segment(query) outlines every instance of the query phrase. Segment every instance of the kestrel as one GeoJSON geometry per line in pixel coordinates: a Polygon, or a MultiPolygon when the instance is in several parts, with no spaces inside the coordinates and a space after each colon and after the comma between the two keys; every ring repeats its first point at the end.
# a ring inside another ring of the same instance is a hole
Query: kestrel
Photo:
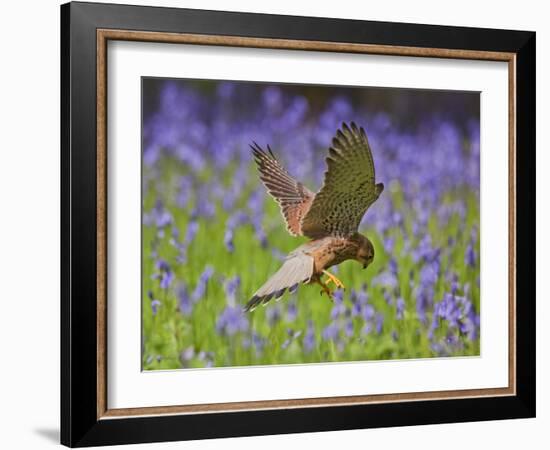
{"type": "Polygon", "coordinates": [[[333,282],[337,288],[344,287],[343,283],[326,269],[350,259],[358,261],[365,269],[374,259],[374,249],[370,240],[358,232],[359,225],[368,208],[377,200],[384,188],[382,183],[375,184],[375,171],[372,153],[364,129],[351,122],[350,127],[344,122],[333,139],[326,160],[327,167],[322,188],[315,194],[302,184],[294,179],[281,164],[267,145],[268,153],[255,144],[251,146],[259,171],[261,180],[269,193],[278,203],[290,234],[294,236],[305,236],[312,239],[290,253],[279,270],[261,287],[256,291],[244,308],[245,312],[250,311],[274,298],[279,299],[287,289],[293,290],[301,283],[317,283],[328,296],[333,297],[327,283],[333,282]],[[326,283],[321,279],[324,274],[328,277],[326,283]]]}

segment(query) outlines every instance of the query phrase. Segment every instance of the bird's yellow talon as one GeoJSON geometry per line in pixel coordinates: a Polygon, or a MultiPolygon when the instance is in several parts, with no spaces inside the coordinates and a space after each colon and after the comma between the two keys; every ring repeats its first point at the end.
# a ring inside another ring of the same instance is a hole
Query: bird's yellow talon
{"type": "Polygon", "coordinates": [[[322,289],[320,292],[321,297],[322,296],[324,292],[328,297],[328,298],[332,300],[333,298],[333,292],[328,288],[327,284],[323,282],[319,279],[319,278],[314,281],[322,287],[322,289]]]}
{"type": "Polygon", "coordinates": [[[326,270],[323,270],[323,273],[328,276],[327,284],[331,282],[334,283],[337,288],[340,288],[345,289],[345,287],[343,283],[334,275],[326,270]]]}

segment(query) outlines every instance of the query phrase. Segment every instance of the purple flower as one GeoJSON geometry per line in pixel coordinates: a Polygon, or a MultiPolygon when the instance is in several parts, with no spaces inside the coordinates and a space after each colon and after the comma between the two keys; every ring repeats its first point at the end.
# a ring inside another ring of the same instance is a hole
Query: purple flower
{"type": "MultiPolygon", "coordinates": [[[[429,338],[433,340],[435,331],[439,326],[439,321],[445,321],[448,325],[450,330],[456,330],[465,335],[471,340],[477,339],[479,326],[479,316],[476,312],[471,302],[465,297],[454,295],[450,293],[446,293],[441,301],[435,304],[431,327],[430,326],[429,338]]],[[[452,343],[447,336],[447,340],[446,344],[452,343]]]]}
{"type": "Polygon", "coordinates": [[[307,330],[303,339],[303,343],[304,349],[306,353],[309,353],[314,349],[315,345],[315,333],[312,320],[308,320],[307,329],[307,330]]]}
{"type": "Polygon", "coordinates": [[[180,282],[176,290],[176,296],[178,300],[178,304],[179,310],[184,316],[189,316],[193,309],[193,303],[189,295],[186,287],[184,283],[180,282]]]}
{"type": "Polygon", "coordinates": [[[228,227],[225,231],[224,238],[224,244],[227,250],[231,253],[235,251],[233,230],[229,228],[228,227]]]}
{"type": "Polygon", "coordinates": [[[182,365],[187,366],[187,363],[193,359],[195,355],[195,351],[193,347],[191,346],[186,349],[180,353],[180,360],[182,363],[182,365]]]}
{"type": "Polygon", "coordinates": [[[420,271],[420,276],[419,285],[416,289],[416,308],[419,319],[425,324],[427,320],[426,313],[428,308],[433,304],[434,287],[438,280],[440,267],[438,258],[424,265],[420,271]]]}
{"type": "Polygon", "coordinates": [[[265,339],[264,339],[259,335],[255,332],[253,330],[252,335],[252,344],[254,345],[256,356],[260,356],[262,353],[265,346],[265,339]]]}
{"type": "MultiPolygon", "coordinates": [[[[240,286],[241,281],[238,275],[226,281],[225,286],[225,291],[227,302],[230,306],[236,306],[236,297],[237,291],[240,286]]],[[[211,276],[211,272],[208,276],[209,277],[211,276]]]]}
{"type": "Polygon", "coordinates": [[[354,328],[353,321],[350,319],[348,319],[345,324],[344,329],[344,331],[347,337],[349,338],[353,337],[354,333],[354,328]]]}
{"type": "Polygon", "coordinates": [[[363,308],[363,318],[365,321],[369,321],[370,320],[374,317],[375,313],[375,310],[373,306],[369,304],[365,304],[363,308]]]}
{"type": "Polygon", "coordinates": [[[352,317],[356,317],[360,315],[362,310],[362,306],[359,295],[353,290],[352,291],[350,296],[352,300],[352,304],[351,313],[352,317]]]}
{"type": "Polygon", "coordinates": [[[206,292],[207,285],[214,272],[213,267],[207,266],[201,274],[198,282],[194,290],[192,296],[192,300],[194,304],[203,298],[206,292]]]}
{"type": "Polygon", "coordinates": [[[376,330],[377,334],[381,334],[384,322],[384,317],[382,314],[378,313],[376,316],[376,330]]]}
{"type": "Polygon", "coordinates": [[[438,259],[440,254],[440,249],[432,247],[431,238],[429,234],[426,234],[422,240],[416,248],[412,252],[413,256],[413,260],[417,263],[421,261],[428,262],[432,262],[438,259]]]}
{"type": "Polygon", "coordinates": [[[323,340],[328,341],[333,340],[331,341],[335,341],[339,336],[339,329],[338,325],[334,322],[333,322],[326,327],[325,327],[323,331],[322,332],[322,336],[323,340]]]}
{"type": "Polygon", "coordinates": [[[389,262],[389,268],[391,273],[396,277],[396,281],[399,281],[397,280],[398,270],[398,265],[395,259],[395,258],[392,257],[389,262]]]}
{"type": "Polygon", "coordinates": [[[216,329],[219,334],[223,335],[232,336],[239,332],[243,332],[248,329],[249,323],[241,308],[237,306],[227,306],[219,316],[216,323],[216,329]]]}
{"type": "Polygon", "coordinates": [[[289,322],[294,322],[296,319],[298,313],[297,306],[295,301],[293,301],[288,304],[286,320],[289,322]]]}
{"type": "Polygon", "coordinates": [[[158,259],[155,264],[157,271],[157,273],[153,275],[153,279],[159,279],[160,288],[164,290],[168,289],[174,277],[173,273],[170,267],[167,262],[161,259],[158,259]]]}
{"type": "Polygon", "coordinates": [[[384,248],[387,254],[392,254],[393,252],[395,242],[395,238],[390,236],[391,237],[386,237],[383,242],[384,248]]]}
{"type": "Polygon", "coordinates": [[[262,100],[265,106],[270,113],[278,112],[282,106],[283,96],[281,91],[279,87],[275,86],[270,86],[263,90],[262,100]]]}
{"type": "Polygon", "coordinates": [[[187,227],[184,242],[187,245],[191,243],[194,239],[197,233],[199,228],[199,223],[195,220],[191,220],[187,225],[187,227]]]}
{"type": "Polygon", "coordinates": [[[469,267],[475,267],[476,261],[476,253],[473,246],[471,242],[470,242],[467,247],[465,253],[465,264],[469,267]]]}
{"type": "Polygon", "coordinates": [[[345,314],[346,312],[346,308],[343,302],[343,290],[339,289],[335,291],[334,291],[333,295],[334,305],[331,311],[331,319],[335,320],[337,318],[345,314]]]}
{"type": "Polygon", "coordinates": [[[153,209],[149,213],[144,215],[143,221],[145,225],[155,225],[158,229],[162,229],[172,224],[173,220],[172,216],[168,210],[166,210],[161,200],[157,200],[153,209]]]}
{"type": "Polygon", "coordinates": [[[402,320],[405,308],[405,302],[403,298],[401,297],[399,297],[396,302],[396,316],[397,320],[402,320]]]}
{"type": "Polygon", "coordinates": [[[160,288],[166,290],[170,285],[173,279],[173,274],[171,271],[167,271],[162,273],[160,283],[160,288]]]}
{"type": "Polygon", "coordinates": [[[158,309],[161,305],[161,303],[159,300],[155,299],[154,298],[151,302],[151,307],[153,316],[157,315],[158,309]]]}
{"type": "Polygon", "coordinates": [[[147,294],[148,294],[148,297],[151,303],[151,308],[153,316],[156,316],[157,312],[158,314],[158,309],[161,305],[161,302],[158,300],[154,298],[152,291],[149,290],[147,294]]]}
{"type": "Polygon", "coordinates": [[[391,289],[395,289],[398,285],[398,281],[394,273],[388,271],[384,271],[377,275],[372,281],[372,285],[375,286],[387,287],[391,289]]]}
{"type": "Polygon", "coordinates": [[[267,237],[263,228],[260,220],[255,219],[254,221],[253,219],[253,225],[256,237],[260,243],[261,247],[265,249],[266,248],[268,247],[268,242],[267,237]]]}
{"type": "Polygon", "coordinates": [[[372,330],[373,326],[371,322],[369,321],[370,322],[366,322],[361,331],[364,335],[368,335],[372,330]]]}
{"type": "Polygon", "coordinates": [[[264,199],[265,193],[258,189],[252,192],[249,198],[248,203],[248,207],[253,215],[255,220],[261,222],[261,218],[263,214],[264,199]]]}

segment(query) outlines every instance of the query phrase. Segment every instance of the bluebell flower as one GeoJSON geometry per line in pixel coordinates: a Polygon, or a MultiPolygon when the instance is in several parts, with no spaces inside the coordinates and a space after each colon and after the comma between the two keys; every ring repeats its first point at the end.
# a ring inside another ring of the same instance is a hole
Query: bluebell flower
{"type": "Polygon", "coordinates": [[[254,346],[255,350],[256,356],[260,357],[262,353],[266,343],[264,339],[258,334],[256,332],[252,332],[252,342],[254,346]]]}
{"type": "Polygon", "coordinates": [[[188,246],[194,239],[199,229],[199,225],[197,221],[195,220],[191,220],[187,225],[187,227],[184,242],[188,246]]]}
{"type": "MultiPolygon", "coordinates": [[[[236,306],[236,295],[241,283],[240,277],[237,275],[226,281],[224,286],[227,302],[230,306],[236,306]]],[[[207,277],[210,278],[211,274],[210,272],[207,277]]]]}
{"type": "Polygon", "coordinates": [[[339,336],[340,331],[338,325],[334,322],[333,322],[324,328],[322,332],[322,336],[323,340],[328,341],[333,340],[331,341],[335,341],[339,336]]]}
{"type": "Polygon", "coordinates": [[[373,306],[369,304],[367,304],[363,306],[363,311],[362,309],[363,314],[363,318],[365,321],[369,321],[370,320],[374,317],[375,313],[375,310],[373,306]]]}
{"type": "Polygon", "coordinates": [[[187,363],[194,358],[195,354],[195,349],[191,346],[190,346],[180,353],[180,360],[182,364],[187,363]]]}
{"type": "Polygon", "coordinates": [[[465,253],[465,260],[464,258],[465,264],[469,267],[475,267],[476,263],[476,253],[473,246],[471,242],[470,242],[467,247],[465,253]]]}
{"type": "Polygon", "coordinates": [[[354,328],[353,321],[350,319],[348,319],[345,324],[344,329],[344,331],[347,337],[349,338],[353,337],[354,333],[354,328]]]}
{"type": "Polygon", "coordinates": [[[234,239],[233,230],[229,228],[225,230],[224,239],[224,244],[227,250],[231,253],[235,252],[234,239]]]}
{"type": "Polygon", "coordinates": [[[376,316],[376,330],[377,334],[381,334],[384,322],[384,318],[383,314],[379,313],[376,316]]]}
{"type": "Polygon", "coordinates": [[[259,242],[261,247],[263,248],[267,248],[268,244],[267,235],[266,235],[260,220],[255,218],[253,221],[253,225],[255,233],[255,235],[259,242]]]}
{"type": "Polygon", "coordinates": [[[373,286],[377,286],[386,287],[391,289],[395,289],[398,285],[398,281],[394,273],[390,271],[384,271],[379,274],[373,278],[372,283],[373,286]]]}
{"type": "Polygon", "coordinates": [[[176,290],[176,296],[178,300],[178,307],[180,312],[185,316],[189,316],[193,309],[193,303],[188,293],[187,288],[183,282],[180,282],[176,290]]]}
{"type": "Polygon", "coordinates": [[[153,299],[151,302],[151,307],[153,316],[154,316],[158,313],[158,309],[161,305],[161,302],[157,299],[153,299]]]}
{"type": "Polygon", "coordinates": [[[294,322],[296,319],[298,313],[297,306],[295,301],[292,301],[288,303],[286,319],[289,322],[294,322]]]}
{"type": "Polygon", "coordinates": [[[240,307],[236,306],[227,306],[219,316],[216,323],[216,329],[218,333],[223,335],[232,336],[239,332],[248,331],[249,323],[247,318],[240,307]]]}
{"type": "Polygon", "coordinates": [[[313,322],[310,320],[308,320],[307,329],[303,339],[303,343],[304,349],[306,353],[310,353],[315,347],[315,331],[313,326],[313,322]]]}
{"type": "Polygon", "coordinates": [[[384,249],[388,254],[392,254],[393,252],[395,242],[395,238],[391,236],[387,237],[383,240],[384,249]]]}
{"type": "Polygon", "coordinates": [[[391,273],[395,276],[397,283],[398,281],[397,277],[398,273],[398,266],[397,262],[394,257],[391,257],[389,263],[389,269],[391,273]]]}
{"type": "Polygon", "coordinates": [[[369,333],[371,332],[373,327],[372,322],[368,321],[370,322],[366,322],[361,331],[365,335],[371,334],[369,333]]]}
{"type": "Polygon", "coordinates": [[[334,291],[333,295],[334,305],[331,311],[331,319],[335,319],[345,314],[346,312],[346,308],[343,301],[343,290],[339,289],[338,289],[334,291]]]}
{"type": "Polygon", "coordinates": [[[398,320],[402,320],[405,308],[405,302],[403,298],[401,297],[399,297],[396,302],[396,317],[398,320]]]}
{"type": "Polygon", "coordinates": [[[165,234],[165,228],[169,227],[173,222],[172,216],[168,210],[166,210],[161,200],[157,200],[157,201],[153,209],[149,213],[145,213],[143,217],[143,226],[156,226],[157,237],[160,239],[164,238],[165,234]]]}
{"type": "Polygon", "coordinates": [[[155,264],[157,271],[158,272],[153,275],[153,279],[159,279],[160,288],[164,290],[168,289],[168,288],[173,280],[174,275],[170,267],[167,262],[161,259],[158,259],[155,264]]]}
{"type": "Polygon", "coordinates": [[[352,290],[350,296],[352,303],[351,313],[352,317],[356,317],[360,315],[362,310],[362,305],[359,294],[354,290],[352,290]]]}
{"type": "Polygon", "coordinates": [[[213,268],[211,266],[207,266],[201,274],[192,295],[192,302],[195,303],[202,299],[206,292],[208,282],[212,276],[214,272],[213,268]]]}

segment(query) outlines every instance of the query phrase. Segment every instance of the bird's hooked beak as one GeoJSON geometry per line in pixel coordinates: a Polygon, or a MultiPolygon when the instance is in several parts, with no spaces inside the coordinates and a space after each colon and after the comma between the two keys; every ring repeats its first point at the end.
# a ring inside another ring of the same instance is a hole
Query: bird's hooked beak
{"type": "Polygon", "coordinates": [[[359,262],[362,263],[363,267],[363,269],[367,269],[368,266],[372,263],[374,258],[372,257],[368,259],[364,258],[361,258],[359,262]]]}

